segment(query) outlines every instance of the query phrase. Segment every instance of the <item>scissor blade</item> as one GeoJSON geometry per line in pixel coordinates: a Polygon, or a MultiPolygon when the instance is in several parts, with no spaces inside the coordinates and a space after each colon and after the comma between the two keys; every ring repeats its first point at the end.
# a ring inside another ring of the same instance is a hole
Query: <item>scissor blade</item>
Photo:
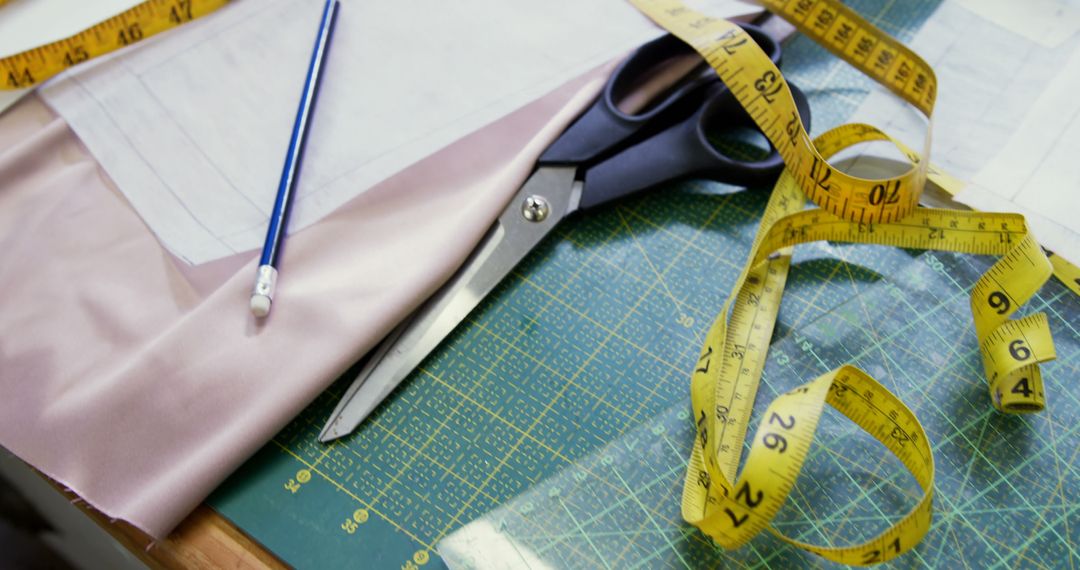
{"type": "Polygon", "coordinates": [[[574,181],[576,167],[540,167],[522,187],[455,275],[407,320],[390,333],[377,348],[335,409],[319,437],[320,441],[327,442],[351,433],[490,292],[551,230],[565,216],[576,209],[580,194],[580,184],[574,181]],[[534,222],[525,218],[523,206],[528,198],[532,198],[534,222]],[[536,214],[545,208],[537,204],[536,197],[540,197],[547,208],[541,220],[536,214]]]}

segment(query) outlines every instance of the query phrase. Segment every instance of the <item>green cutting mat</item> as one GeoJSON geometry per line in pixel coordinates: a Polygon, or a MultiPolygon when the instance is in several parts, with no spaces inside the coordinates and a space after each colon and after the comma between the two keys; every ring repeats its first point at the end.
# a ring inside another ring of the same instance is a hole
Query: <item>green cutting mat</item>
{"type": "MultiPolygon", "coordinates": [[[[714,550],[700,534],[679,524],[676,506],[683,456],[692,437],[685,415],[689,375],[704,333],[743,262],[766,199],[765,192],[743,192],[711,183],[686,183],[568,222],[546,241],[353,436],[325,447],[315,438],[346,383],[333,386],[209,499],[214,507],[289,563],[302,568],[442,566],[435,549],[440,539],[476,519],[532,489],[559,489],[576,525],[571,532],[541,504],[508,522],[536,526],[531,539],[561,566],[597,567],[734,565],[788,567],[822,562],[764,537],[732,555],[714,550]],[[603,463],[610,442],[642,444],[603,463]],[[575,487],[551,487],[560,480],[573,480],[575,487]]],[[[1048,410],[1033,417],[1008,417],[991,412],[965,294],[992,259],[861,246],[818,245],[799,247],[758,403],[841,363],[854,360],[899,394],[922,420],[934,445],[937,468],[935,526],[916,552],[901,558],[898,566],[967,567],[1011,566],[1077,568],[1080,564],[1080,383],[1080,302],[1055,281],[1023,310],[1048,312],[1060,359],[1046,367],[1048,410]]],[[[914,482],[841,421],[828,421],[781,523],[787,532],[818,541],[845,542],[862,537],[913,503],[914,482]]],[[[802,37],[786,45],[784,71],[810,95],[816,133],[842,122],[866,95],[869,81],[802,37]]],[[[848,4],[900,38],[909,38],[938,3],[859,0],[848,4]]]]}

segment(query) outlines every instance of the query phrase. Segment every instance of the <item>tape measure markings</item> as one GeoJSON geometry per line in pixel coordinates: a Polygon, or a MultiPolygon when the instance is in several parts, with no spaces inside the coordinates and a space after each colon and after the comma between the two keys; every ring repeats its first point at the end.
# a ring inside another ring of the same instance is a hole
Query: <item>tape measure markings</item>
{"type": "Polygon", "coordinates": [[[1,89],[23,89],[35,86],[70,67],[135,43],[154,35],[192,21],[225,5],[228,0],[147,0],[135,6],[71,36],[9,56],[0,58],[1,89]]]}
{"type": "Polygon", "coordinates": [[[764,529],[785,500],[798,473],[824,403],[830,403],[890,449],[912,473],[924,493],[918,504],[897,523],[863,544],[834,547],[809,545],[781,536],[784,540],[837,562],[863,565],[886,561],[915,546],[929,529],[932,511],[933,461],[926,436],[914,415],[885,388],[857,369],[845,366],[774,400],[760,423],[739,478],[735,477],[752,407],[784,287],[793,245],[821,239],[1003,255],[977,282],[971,297],[971,307],[993,404],[1002,411],[1021,413],[1043,409],[1044,395],[1037,363],[1055,357],[1045,314],[1012,321],[1008,317],[1040,287],[1052,270],[1019,215],[915,208],[927,177],[951,186],[958,183],[927,160],[936,87],[933,70],[915,54],[833,0],[763,1],[764,6],[792,21],[796,27],[919,109],[930,121],[922,152],[916,153],[871,125],[843,125],[810,141],[779,71],[738,26],[700,15],[675,0],[631,0],[649,17],[694,47],[707,59],[784,158],[788,169],[780,178],[764,213],[744,269],[709,332],[691,380],[691,399],[697,430],[683,491],[683,517],[725,547],[736,548],[764,529]],[[872,181],[849,176],[831,167],[826,160],[842,149],[873,140],[891,140],[914,164],[901,176],[872,181]],[[829,398],[832,393],[850,391],[855,384],[860,398],[829,398]],[[802,211],[807,197],[822,209],[802,211]]]}
{"type": "MultiPolygon", "coordinates": [[[[736,478],[744,440],[789,270],[794,245],[823,239],[1003,256],[972,287],[971,308],[993,403],[1001,411],[1020,413],[1042,410],[1045,402],[1039,363],[1056,357],[1045,313],[1008,319],[1054,273],[1080,295],[1080,271],[1057,257],[1046,258],[1019,215],[916,208],[927,177],[953,192],[961,184],[927,161],[937,84],[933,69],[916,54],[835,0],[762,0],[763,5],[922,112],[929,122],[921,153],[913,151],[871,125],[845,124],[813,140],[805,130],[783,75],[739,26],[694,12],[677,0],[630,0],[639,9],[697,49],[713,67],[785,160],[787,168],[770,197],[744,269],[708,334],[690,382],[697,434],[689,462],[683,496],[683,516],[725,547],[736,548],[767,527],[785,541],[835,561],[850,564],[871,564],[888,560],[915,546],[930,528],[933,492],[933,459],[925,433],[914,414],[882,385],[854,366],[840,367],[773,400],[758,426],[742,473],[736,478]],[[922,500],[898,522],[863,544],[835,547],[811,545],[785,537],[768,525],[795,484],[826,402],[884,444],[909,469],[923,491],[922,500]],[[900,176],[874,180],[852,176],[832,167],[827,160],[838,151],[869,141],[892,141],[914,165],[900,176]],[[808,198],[822,209],[802,211],[808,198]]],[[[227,0],[149,0],[77,34],[0,60],[4,89],[31,87],[65,69],[192,20],[223,6],[227,0]]]]}
{"type": "Polygon", "coordinates": [[[1047,256],[1054,270],[1054,274],[1067,288],[1080,297],[1080,269],[1059,256],[1051,253],[1047,256]]]}

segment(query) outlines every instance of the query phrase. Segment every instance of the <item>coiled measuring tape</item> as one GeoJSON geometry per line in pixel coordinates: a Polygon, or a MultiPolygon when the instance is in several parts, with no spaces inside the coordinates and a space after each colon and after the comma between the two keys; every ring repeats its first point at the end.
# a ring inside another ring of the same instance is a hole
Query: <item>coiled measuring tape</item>
{"type": "MultiPolygon", "coordinates": [[[[1056,357],[1045,314],[1034,314],[1015,321],[1008,318],[1049,278],[1053,267],[1018,215],[917,208],[927,177],[947,185],[946,176],[928,165],[930,124],[922,152],[917,154],[874,127],[861,124],[842,125],[812,140],[804,129],[788,87],[779,70],[739,26],[698,13],[677,0],[629,0],[651,19],[695,48],[711,64],[785,160],[786,168],[772,193],[744,269],[709,333],[691,379],[691,397],[697,432],[686,475],[682,503],[682,516],[724,547],[737,548],[765,529],[792,544],[842,564],[866,565],[887,561],[916,546],[931,526],[934,464],[928,437],[914,414],[892,393],[860,369],[844,365],[775,399],[765,411],[740,474],[736,475],[752,408],[779,308],[794,245],[818,239],[1003,256],[977,282],[971,294],[972,311],[993,407],[1007,413],[1033,413],[1045,407],[1044,387],[1038,364],[1056,357]],[[895,524],[867,542],[845,546],[813,545],[788,538],[769,525],[795,485],[825,403],[834,407],[887,447],[909,470],[924,493],[918,504],[895,524]],[[826,159],[859,142],[891,140],[913,163],[901,176],[876,180],[853,177],[831,167],[826,159]],[[808,197],[819,208],[804,211],[808,197]]],[[[936,95],[935,72],[919,56],[835,0],[761,0],[765,7],[920,110],[930,123],[936,95]]]]}
{"type": "MultiPolygon", "coordinates": [[[[69,37],[0,59],[0,89],[14,90],[32,87],[70,67],[135,43],[145,38],[181,25],[215,10],[226,4],[228,0],[147,0],[119,14],[69,37]]],[[[0,0],[0,6],[7,1],[0,0]]]]}
{"type": "MultiPolygon", "coordinates": [[[[934,466],[929,442],[916,417],[899,399],[861,370],[845,365],[779,397],[766,410],[741,473],[736,477],[742,446],[795,245],[821,239],[1004,256],[973,287],[971,305],[993,406],[1006,413],[1028,413],[1043,409],[1046,399],[1038,364],[1055,357],[1045,314],[1036,314],[1014,321],[1007,318],[1039,289],[1052,270],[1080,295],[1080,271],[1058,258],[1047,259],[1018,215],[916,208],[927,177],[949,187],[947,174],[935,171],[927,161],[930,127],[921,154],[893,141],[914,164],[908,172],[895,178],[867,181],[832,168],[826,160],[840,150],[862,142],[891,139],[871,125],[843,125],[812,141],[804,130],[783,75],[738,26],[697,13],[676,0],[631,0],[643,13],[696,48],[717,71],[783,157],[787,166],[768,203],[747,264],[710,332],[692,377],[691,390],[698,435],[689,461],[682,504],[683,517],[726,548],[738,547],[766,528],[791,544],[844,564],[870,564],[887,561],[917,545],[931,524],[934,466]],[[825,402],[831,405],[884,444],[911,472],[925,494],[914,509],[893,526],[865,543],[848,546],[817,546],[789,539],[768,526],[795,484],[825,402]],[[803,211],[808,197],[821,209],[803,211]]],[[[936,79],[931,68],[917,55],[834,0],[761,0],[763,5],[931,117],[936,94],[936,79]]],[[[224,5],[228,0],[150,0],[68,38],[0,59],[1,89],[19,89],[33,86],[70,67],[200,17],[224,5]]]]}

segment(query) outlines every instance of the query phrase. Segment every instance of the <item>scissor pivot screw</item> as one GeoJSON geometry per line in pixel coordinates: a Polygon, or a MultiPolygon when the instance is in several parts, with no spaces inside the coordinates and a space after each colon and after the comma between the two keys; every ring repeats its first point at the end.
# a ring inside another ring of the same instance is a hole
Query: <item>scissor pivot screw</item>
{"type": "Polygon", "coordinates": [[[532,195],[525,198],[522,207],[522,214],[525,219],[532,222],[540,222],[547,218],[550,211],[550,207],[547,201],[543,197],[536,195],[532,195]]]}

